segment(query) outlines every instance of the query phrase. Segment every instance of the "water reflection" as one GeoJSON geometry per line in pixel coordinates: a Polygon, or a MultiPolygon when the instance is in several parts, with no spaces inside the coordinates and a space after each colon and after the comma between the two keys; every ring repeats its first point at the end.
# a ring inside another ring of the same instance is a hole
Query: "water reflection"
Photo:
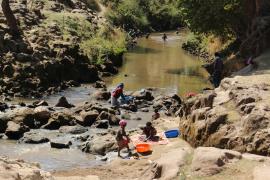
{"type": "Polygon", "coordinates": [[[107,79],[108,85],[114,86],[120,82],[124,82],[126,85],[126,90],[135,90],[147,87],[153,87],[164,88],[167,92],[169,91],[177,93],[181,95],[191,91],[196,92],[200,92],[203,88],[211,86],[207,81],[208,75],[206,71],[201,67],[202,63],[198,58],[189,55],[181,49],[181,45],[183,42],[183,37],[173,34],[169,34],[168,39],[165,43],[163,42],[160,34],[154,34],[148,39],[141,38],[138,42],[139,45],[125,55],[124,65],[117,76],[107,79]]]}

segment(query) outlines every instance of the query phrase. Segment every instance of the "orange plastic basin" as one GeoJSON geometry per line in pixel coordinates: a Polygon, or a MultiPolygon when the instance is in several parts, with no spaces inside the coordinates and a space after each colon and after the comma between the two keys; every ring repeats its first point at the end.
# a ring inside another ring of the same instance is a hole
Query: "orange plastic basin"
{"type": "Polygon", "coordinates": [[[145,144],[147,143],[143,144],[138,144],[136,145],[136,149],[138,153],[143,153],[151,151],[151,147],[150,144],[145,144]]]}

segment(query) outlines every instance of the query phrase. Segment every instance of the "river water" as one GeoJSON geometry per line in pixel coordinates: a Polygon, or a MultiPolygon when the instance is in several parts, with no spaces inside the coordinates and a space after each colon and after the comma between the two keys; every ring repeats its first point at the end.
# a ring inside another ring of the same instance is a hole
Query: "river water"
{"type": "Polygon", "coordinates": [[[182,96],[189,92],[199,92],[206,87],[211,87],[207,80],[208,74],[202,67],[201,69],[202,62],[197,58],[186,53],[181,47],[182,43],[185,42],[185,32],[182,32],[179,36],[174,33],[168,33],[168,39],[164,44],[161,34],[153,34],[147,39],[145,38],[139,39],[136,47],[124,55],[124,65],[120,70],[120,74],[108,79],[108,84],[115,86],[118,82],[125,82],[125,90],[136,90],[148,87],[155,87],[160,88],[167,92],[171,92],[176,93],[182,96]]]}
{"type": "MultiPolygon", "coordinates": [[[[153,34],[147,39],[143,38],[138,40],[138,45],[124,55],[124,64],[118,75],[112,77],[105,80],[110,89],[120,82],[125,82],[125,90],[132,91],[148,87],[155,87],[160,88],[160,91],[166,93],[176,93],[180,95],[183,95],[189,92],[200,92],[203,88],[212,86],[207,81],[207,72],[201,67],[202,63],[199,59],[193,56],[189,55],[181,49],[181,45],[185,40],[183,34],[177,35],[173,33],[168,33],[168,40],[164,43],[161,37],[161,34],[153,34]]],[[[32,162],[38,162],[43,169],[51,171],[56,170],[61,170],[84,167],[88,167],[102,163],[101,161],[97,161],[94,155],[83,153],[74,146],[70,149],[58,150],[60,149],[51,149],[49,143],[38,145],[19,144],[15,141],[5,140],[0,140],[0,155],[8,156],[12,158],[20,158],[32,162]]],[[[90,100],[89,94],[95,90],[89,85],[84,85],[77,88],[72,88],[58,94],[45,98],[51,105],[55,104],[58,98],[63,95],[67,97],[68,101],[74,104],[85,101],[90,100]]],[[[68,135],[62,135],[57,131],[37,130],[50,136],[54,136],[58,138],[69,139],[68,135]]],[[[128,125],[135,127],[140,123],[145,123],[144,119],[143,121],[130,121],[128,125]]],[[[138,116],[144,116],[146,120],[150,118],[151,115],[139,112],[138,116]]],[[[117,154],[111,154],[111,156],[115,156],[117,154]]]]}

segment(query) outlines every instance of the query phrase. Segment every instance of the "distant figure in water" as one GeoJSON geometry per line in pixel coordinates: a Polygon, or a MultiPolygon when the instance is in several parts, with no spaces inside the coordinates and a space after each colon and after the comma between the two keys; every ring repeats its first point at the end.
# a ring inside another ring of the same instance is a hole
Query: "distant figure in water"
{"type": "Polygon", "coordinates": [[[116,88],[111,94],[111,104],[112,106],[116,106],[116,107],[120,105],[120,102],[119,104],[118,100],[120,96],[123,100],[124,102],[125,100],[125,95],[123,94],[124,84],[125,83],[120,83],[116,88]]]}
{"type": "Polygon", "coordinates": [[[168,38],[165,32],[162,37],[163,41],[165,42],[168,38]]]}
{"type": "Polygon", "coordinates": [[[222,79],[223,67],[224,66],[223,63],[220,53],[216,52],[215,55],[215,59],[213,63],[213,68],[214,70],[212,75],[214,87],[217,88],[219,86],[222,79]]]}
{"type": "Polygon", "coordinates": [[[150,34],[151,33],[147,33],[145,37],[147,40],[149,38],[150,34]]]}

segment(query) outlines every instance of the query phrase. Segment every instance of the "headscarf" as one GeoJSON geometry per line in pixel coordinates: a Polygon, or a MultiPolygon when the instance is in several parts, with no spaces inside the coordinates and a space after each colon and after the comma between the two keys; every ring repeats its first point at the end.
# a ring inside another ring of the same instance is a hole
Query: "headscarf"
{"type": "Polygon", "coordinates": [[[119,123],[120,127],[125,127],[127,125],[127,121],[123,120],[122,119],[119,123]]]}
{"type": "Polygon", "coordinates": [[[124,87],[124,83],[119,83],[121,84],[118,84],[117,88],[123,88],[124,87]]]}

